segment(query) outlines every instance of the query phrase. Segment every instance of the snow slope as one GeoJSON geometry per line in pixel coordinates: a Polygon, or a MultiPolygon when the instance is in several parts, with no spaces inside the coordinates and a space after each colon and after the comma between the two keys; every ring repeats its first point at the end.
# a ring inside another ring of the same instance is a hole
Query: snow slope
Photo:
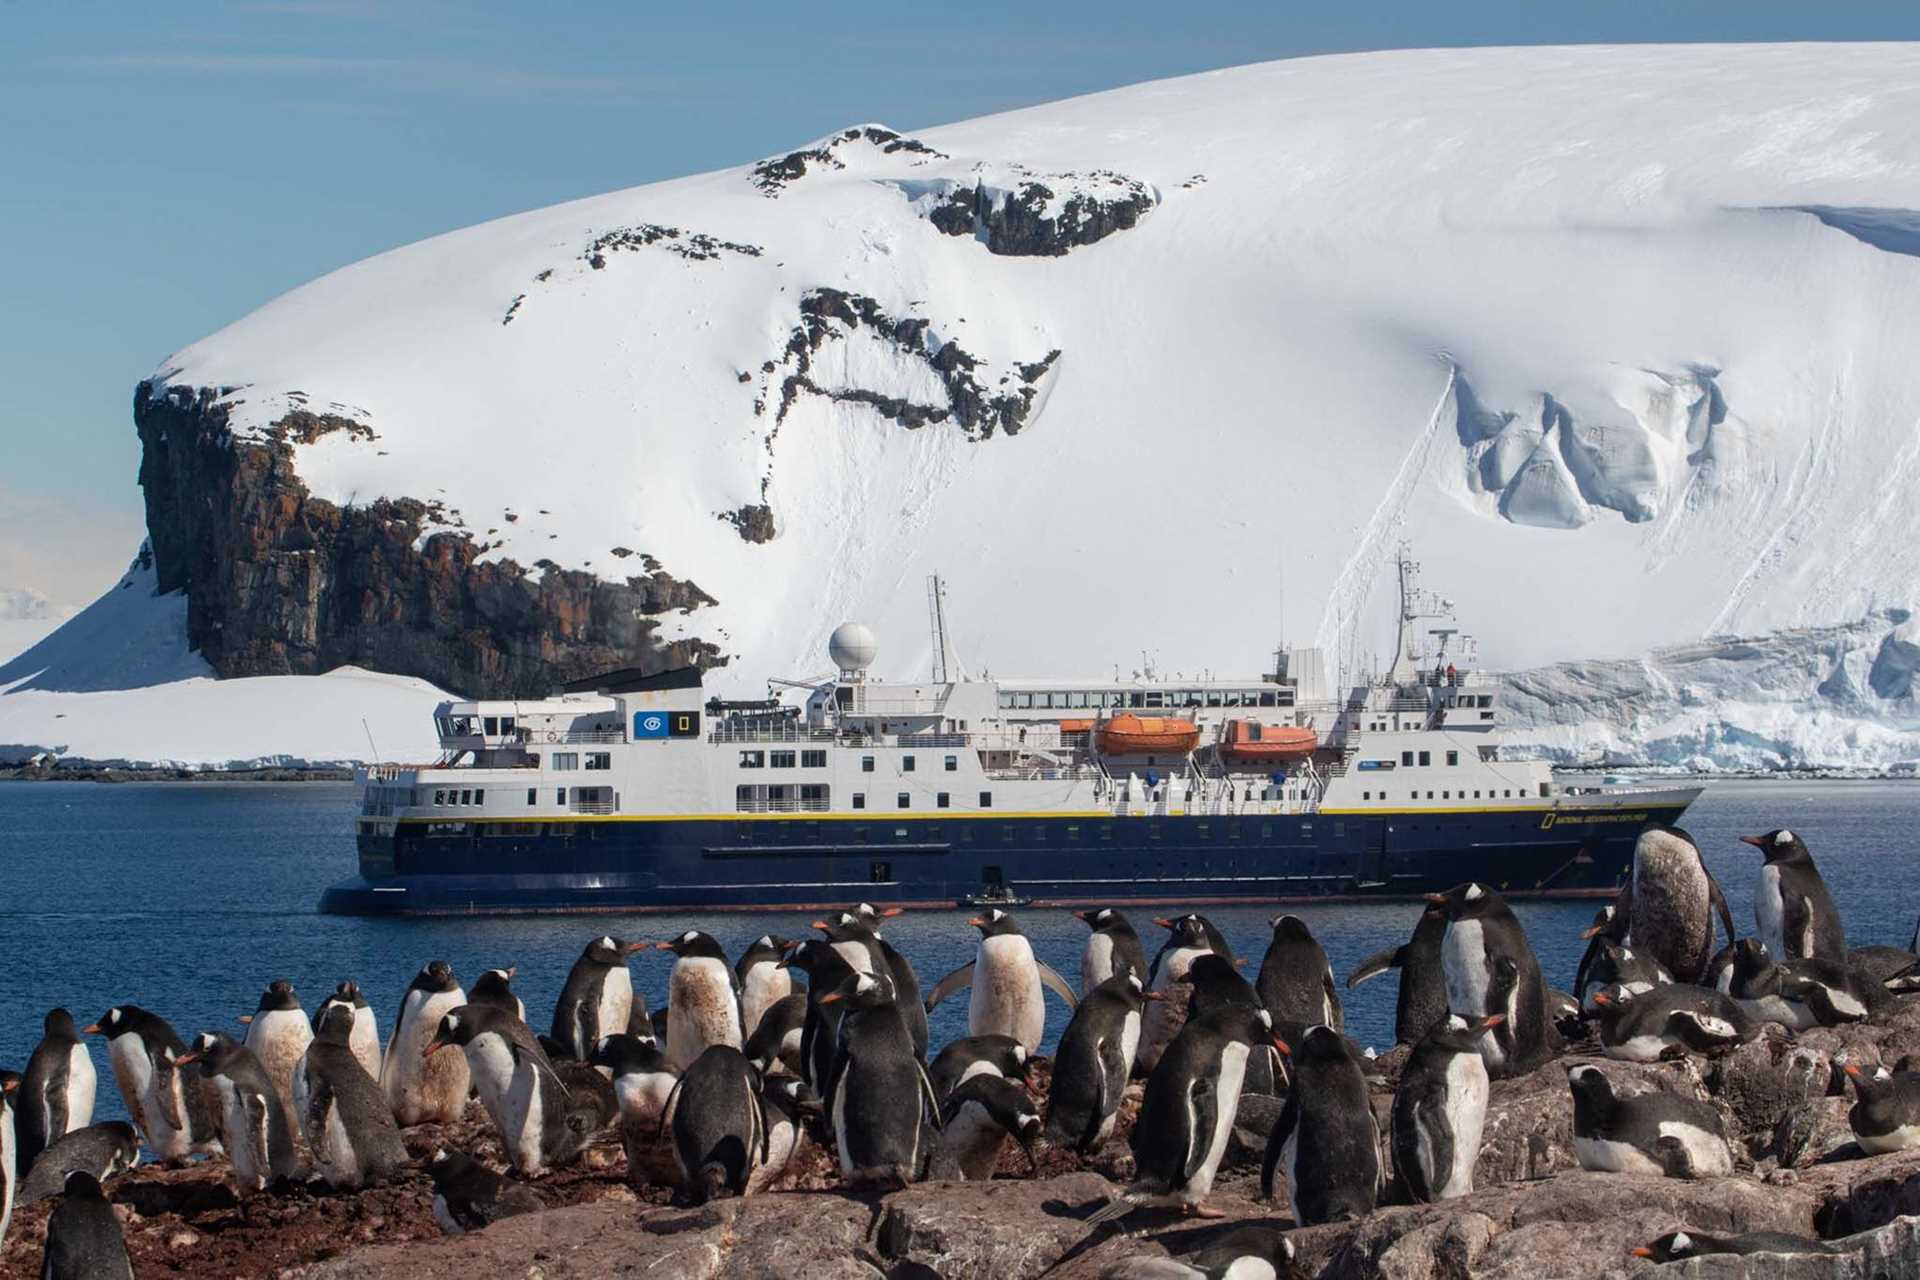
{"type": "Polygon", "coordinates": [[[0,589],[0,663],[4,663],[38,642],[57,628],[76,611],[70,607],[56,604],[37,591],[23,588],[11,590],[0,589]]]}
{"type": "Polygon", "coordinates": [[[1636,659],[1659,646],[1841,625],[1914,604],[1920,559],[1909,503],[1920,465],[1920,46],[1880,45],[1424,50],[1275,62],[1142,85],[894,138],[853,130],[778,161],[636,188],[460,230],[332,272],[168,358],[159,381],[231,388],[237,427],[257,432],[296,405],[366,423],[297,447],[297,470],[323,498],[437,498],[496,555],[615,573],[615,546],[648,553],[719,601],[674,624],[732,653],[722,684],[820,670],[827,631],[850,616],[876,625],[882,674],[915,675],[926,665],[924,574],[946,575],[958,649],[976,668],[1065,673],[1137,667],[1144,650],[1165,670],[1260,670],[1280,634],[1318,640],[1353,672],[1384,644],[1391,551],[1407,538],[1498,667],[1636,659]],[[802,360],[803,302],[825,288],[868,299],[889,325],[835,323],[802,360]],[[1028,394],[1016,434],[967,413],[940,360],[952,343],[985,396],[1028,394]],[[1066,253],[1012,255],[1020,199],[1037,200],[1066,253]],[[721,516],[765,501],[779,533],[756,545],[721,516]],[[1131,199],[1132,226],[1101,221],[1131,199]]]}

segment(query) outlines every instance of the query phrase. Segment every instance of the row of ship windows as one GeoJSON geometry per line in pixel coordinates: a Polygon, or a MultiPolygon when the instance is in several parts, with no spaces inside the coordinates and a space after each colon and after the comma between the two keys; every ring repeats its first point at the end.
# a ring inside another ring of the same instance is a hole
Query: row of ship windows
{"type": "MultiPolygon", "coordinates": [[[[991,824],[975,820],[958,822],[951,831],[931,822],[914,827],[870,828],[865,824],[836,824],[837,837],[852,843],[868,843],[878,832],[878,839],[939,841],[946,838],[962,844],[991,841],[991,824]]],[[[999,838],[1002,843],[1048,844],[1055,837],[1074,844],[1090,838],[1105,842],[1113,841],[1116,823],[1104,822],[1097,824],[1036,825],[1029,827],[1001,825],[999,838]],[[1051,838],[1049,831],[1061,833],[1051,838]]],[[[1227,840],[1237,842],[1251,835],[1245,824],[1223,824],[1220,828],[1203,821],[1168,826],[1157,822],[1134,822],[1129,829],[1146,829],[1149,841],[1166,841],[1171,830],[1179,843],[1217,842],[1223,829],[1227,840]]],[[[818,843],[825,839],[819,823],[810,823],[798,833],[801,843],[818,843]]],[[[744,842],[754,839],[756,826],[742,823],[735,837],[744,842]]],[[[1275,838],[1274,823],[1262,822],[1257,839],[1270,841],[1275,838]]],[[[1338,842],[1346,838],[1345,821],[1334,821],[1332,839],[1338,842]]],[[[1302,823],[1297,838],[1307,842],[1313,839],[1313,823],[1302,823]]]]}
{"type": "MultiPolygon", "coordinates": [[[[736,789],[736,809],[743,812],[826,811],[831,808],[829,787],[823,784],[741,784],[736,789]]],[[[850,797],[850,807],[855,810],[868,809],[866,792],[853,792],[850,797]]],[[[896,808],[903,810],[912,808],[911,792],[896,792],[896,808]]],[[[951,808],[951,794],[943,791],[935,795],[935,808],[945,810],[951,808]]],[[[987,810],[993,807],[993,793],[981,790],[978,794],[978,808],[987,810]]]]}
{"type": "MultiPolygon", "coordinates": [[[[789,750],[764,751],[760,750],[744,750],[740,752],[739,767],[745,769],[772,768],[776,769],[797,767],[804,768],[824,768],[827,764],[827,753],[823,750],[806,750],[797,752],[789,750]]],[[[916,772],[916,757],[908,753],[900,758],[901,772],[916,772]]],[[[861,756],[861,772],[875,773],[876,757],[869,755],[861,756]]],[[[958,771],[958,755],[945,755],[943,762],[944,771],[951,772],[958,771]]]]}
{"type": "Polygon", "coordinates": [[[1250,707],[1294,706],[1294,694],[1292,689],[1249,689],[1242,690],[1009,692],[1003,690],[998,695],[998,706],[1003,709],[1052,709],[1250,707]]]}
{"type": "MultiPolygon", "coordinates": [[[[1516,797],[1513,789],[1504,789],[1499,792],[1486,788],[1484,799],[1505,798],[1510,799],[1516,797]]],[[[1468,798],[1483,799],[1482,789],[1473,790],[1470,797],[1463,788],[1457,798],[1464,800],[1468,798]]],[[[1549,784],[1541,783],[1539,787],[1539,795],[1543,798],[1550,797],[1549,784]]],[[[1422,797],[1418,789],[1407,792],[1407,799],[1418,801],[1422,797]]],[[[1455,798],[1450,790],[1440,790],[1438,798],[1445,800],[1455,798]]],[[[1378,798],[1383,801],[1391,800],[1391,793],[1382,790],[1378,798]]],[[[1363,791],[1363,800],[1374,800],[1373,791],[1363,791]]],[[[1431,800],[1436,798],[1433,790],[1427,790],[1424,798],[1431,800]]],[[[1520,788],[1519,798],[1526,799],[1526,788],[1520,788]]]]}

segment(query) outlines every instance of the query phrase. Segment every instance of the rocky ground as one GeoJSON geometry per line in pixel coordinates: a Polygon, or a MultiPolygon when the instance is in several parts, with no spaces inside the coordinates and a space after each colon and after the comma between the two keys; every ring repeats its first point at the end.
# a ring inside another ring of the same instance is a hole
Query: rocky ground
{"type": "MultiPolygon", "coordinates": [[[[926,1183],[887,1196],[841,1194],[830,1153],[810,1143],[772,1193],[695,1208],[676,1202],[664,1150],[631,1183],[617,1141],[592,1147],[580,1165],[535,1184],[548,1209],[463,1237],[445,1238],[430,1218],[431,1187],[423,1174],[356,1195],[300,1191],[238,1205],[215,1164],[174,1171],[142,1167],[109,1186],[125,1217],[137,1275],[352,1280],[518,1276],[548,1280],[610,1276],[922,1280],[926,1277],[1094,1279],[1125,1258],[1189,1252],[1241,1224],[1288,1226],[1285,1207],[1258,1200],[1258,1156],[1278,1101],[1251,1097],[1242,1108],[1238,1142],[1210,1203],[1227,1217],[1210,1222],[1144,1210],[1111,1227],[1090,1230],[1082,1220],[1131,1170],[1125,1139],[1139,1095],[1136,1085],[1114,1141],[1091,1161],[1042,1146],[1032,1175],[1024,1155],[1009,1147],[991,1184],[926,1183]]],[[[1622,1277],[1646,1274],[1704,1277],[1920,1277],[1920,1150],[1868,1157],[1854,1144],[1835,1058],[1870,1066],[1920,1051],[1920,1005],[1888,1027],[1812,1031],[1792,1040],[1761,1040],[1717,1061],[1604,1065],[1622,1091],[1667,1087],[1713,1101],[1740,1142],[1742,1167],[1732,1179],[1694,1181],[1581,1172],[1572,1157],[1567,1065],[1592,1058],[1582,1047],[1526,1077],[1495,1083],[1474,1195],[1435,1206],[1406,1205],[1395,1188],[1366,1220],[1296,1230],[1297,1274],[1333,1280],[1366,1277],[1622,1277]],[[1852,1253],[1825,1257],[1698,1260],[1659,1268],[1629,1255],[1632,1248],[1681,1227],[1723,1235],[1765,1229],[1848,1241],[1852,1253]]],[[[0,1259],[0,1280],[36,1276],[49,1204],[20,1208],[0,1259]]],[[[409,1149],[422,1156],[444,1142],[499,1165],[499,1147],[476,1103],[461,1126],[409,1131],[409,1149]]],[[[1403,1050],[1377,1061],[1376,1111],[1384,1118],[1403,1050]]],[[[1030,1085],[1043,1094],[1048,1064],[1040,1061],[1030,1085]]]]}

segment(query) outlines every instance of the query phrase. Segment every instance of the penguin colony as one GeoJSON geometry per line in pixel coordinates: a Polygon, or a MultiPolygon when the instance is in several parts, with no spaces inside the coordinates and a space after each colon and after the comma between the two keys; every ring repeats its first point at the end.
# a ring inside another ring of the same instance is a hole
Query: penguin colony
{"type": "MultiPolygon", "coordinates": [[[[1533,1071],[1566,1047],[1563,1032],[1592,1038],[1603,1057],[1636,1063],[1718,1054],[1759,1037],[1885,1017],[1920,984],[1920,954],[1886,945],[1848,950],[1838,911],[1803,840],[1789,830],[1744,838],[1761,852],[1753,938],[1736,939],[1725,898],[1686,831],[1654,826],[1639,836],[1630,880],[1595,919],[1569,995],[1548,988],[1524,929],[1496,888],[1467,883],[1427,900],[1406,943],[1364,960],[1344,987],[1397,970],[1396,1037],[1410,1048],[1387,1115],[1377,1121],[1367,1093],[1372,1054],[1347,1039],[1336,976],[1304,919],[1280,914],[1253,982],[1211,921],[1195,913],[1155,919],[1167,936],[1150,961],[1130,921],[1111,907],[1075,913],[1089,927],[1078,991],[1037,958],[1014,916],[995,908],[969,922],[979,933],[975,959],[936,982],[923,1002],[912,964],[882,936],[888,913],[864,903],[814,922],[818,939],[757,938],[732,965],[716,939],[697,929],[651,945],[602,935],[584,945],[542,1035],[531,1030],[509,967],[481,973],[467,991],[445,961],[429,961],[409,983],[383,1046],[373,1006],[349,979],[307,1013],[289,982],[269,982],[241,1038],[209,1030],[187,1043],[161,1015],[123,1003],[84,1028],[55,1008],[23,1073],[0,1071],[0,1242],[16,1205],[58,1196],[45,1247],[44,1275],[131,1275],[126,1248],[103,1186],[150,1154],[172,1164],[200,1154],[224,1160],[242,1198],[314,1183],[345,1191],[421,1172],[431,1181],[433,1219],[454,1234],[542,1206],[528,1185],[616,1131],[636,1178],[654,1150],[670,1154],[684,1201],[765,1191],[808,1140],[832,1149],[846,1187],[894,1189],[922,1179],[988,1180],[1011,1148],[1033,1169],[1037,1143],[1090,1156],[1112,1138],[1130,1082],[1140,1081],[1131,1181],[1086,1218],[1096,1231],[1144,1207],[1213,1217],[1207,1201],[1246,1095],[1278,1098],[1262,1164],[1261,1189],[1301,1227],[1364,1216],[1386,1201],[1438,1202],[1471,1193],[1492,1081],[1533,1071]],[[403,1128],[458,1119],[472,1094],[498,1131],[508,1176],[444,1146],[416,1161],[401,1142],[403,1128]],[[653,1015],[633,989],[629,959],[647,949],[672,955],[667,1008],[653,1015]],[[1043,1106],[1025,1086],[1028,1066],[1044,1039],[1051,991],[1068,1013],[1043,1106]],[[87,1037],[101,1037],[131,1123],[93,1121],[98,1080],[87,1037]],[[965,991],[969,1034],[928,1055],[927,1013],[965,991]]],[[[1575,1156],[1586,1170],[1704,1179],[1733,1173],[1736,1153],[1715,1107],[1679,1093],[1635,1089],[1589,1058],[1568,1065],[1575,1156]]],[[[1920,1147],[1920,1071],[1846,1066],[1855,1136],[1869,1154],[1920,1147]]],[[[1281,1232],[1249,1227],[1182,1261],[1141,1259],[1115,1270],[1124,1275],[1282,1275],[1294,1251],[1281,1232]]],[[[1680,1231],[1633,1251],[1660,1262],[1718,1252],[1824,1251],[1820,1241],[1680,1231]]]]}

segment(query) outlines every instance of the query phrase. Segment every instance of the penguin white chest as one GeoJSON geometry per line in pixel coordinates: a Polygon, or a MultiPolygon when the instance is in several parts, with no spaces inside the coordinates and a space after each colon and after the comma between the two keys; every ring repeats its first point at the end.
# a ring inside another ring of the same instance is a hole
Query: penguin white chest
{"type": "Polygon", "coordinates": [[[1482,1140],[1490,1086],[1484,1061],[1476,1054],[1461,1053],[1453,1056],[1447,1068],[1445,1113],[1453,1140],[1453,1161],[1450,1170],[1437,1170],[1437,1194],[1441,1199],[1469,1194],[1473,1189],[1474,1170],[1482,1140]]]}
{"type": "Polygon", "coordinates": [[[1005,934],[982,939],[978,950],[969,1007],[970,1034],[1004,1034],[1015,1038],[1031,1053],[1038,1049],[1044,1032],[1044,1005],[1039,973],[1029,942],[1021,935],[1005,934]]]}
{"type": "Polygon", "coordinates": [[[1111,937],[1105,933],[1095,932],[1090,935],[1084,949],[1082,958],[1083,996],[1095,986],[1113,976],[1113,950],[1111,937]]]}
{"type": "MultiPolygon", "coordinates": [[[[69,1054],[66,1090],[67,1133],[91,1125],[96,1100],[97,1074],[90,1054],[84,1042],[73,1046],[69,1054]]],[[[48,1135],[50,1141],[61,1135],[48,1135]]]]}
{"type": "Polygon", "coordinates": [[[1473,1019],[1485,1016],[1489,1011],[1486,1007],[1491,971],[1491,966],[1486,950],[1484,929],[1479,920],[1456,920],[1449,924],[1443,940],[1442,959],[1444,978],[1450,1010],[1464,1018],[1473,1019]]]}
{"type": "Polygon", "coordinates": [[[12,1106],[0,1099],[0,1242],[4,1242],[8,1229],[15,1200],[18,1169],[15,1126],[12,1106]]]}
{"type": "Polygon", "coordinates": [[[616,1078],[614,1088],[623,1123],[642,1125],[657,1125],[664,1116],[668,1099],[678,1079],[668,1071],[630,1073],[616,1078]]]}
{"type": "Polygon", "coordinates": [[[793,993],[790,973],[769,962],[763,962],[750,967],[742,984],[742,1030],[745,1035],[751,1035],[767,1009],[793,993]]]}
{"type": "MultiPolygon", "coordinates": [[[[150,1106],[149,1097],[153,1074],[151,1062],[139,1037],[135,1035],[122,1035],[110,1040],[109,1055],[116,1082],[133,1120],[144,1138],[151,1140],[150,1124],[154,1122],[147,1114],[150,1106]]],[[[159,1117],[159,1123],[165,1124],[164,1117],[159,1117]]]]}
{"type": "Polygon", "coordinates": [[[468,1061],[459,1053],[440,1052],[428,1058],[424,1052],[445,1014],[466,1003],[464,991],[458,988],[445,992],[410,991],[405,999],[399,1021],[394,1030],[381,1074],[382,1088],[402,1128],[433,1120],[454,1121],[464,1107],[469,1086],[468,1061]]]}
{"type": "Polygon", "coordinates": [[[1141,1018],[1139,1013],[1129,1010],[1123,1018],[1120,1040],[1122,1067],[1120,1086],[1124,1088],[1126,1078],[1131,1072],[1137,1053],[1141,1036],[1141,1018]]]}
{"type": "MultiPolygon", "coordinates": [[[[1209,1193],[1226,1149],[1244,1080],[1250,1047],[1238,1040],[1226,1042],[1218,1067],[1215,1102],[1216,1112],[1213,1126],[1209,1132],[1193,1132],[1190,1141],[1197,1145],[1204,1144],[1205,1155],[1200,1166],[1184,1185],[1183,1198],[1189,1203],[1196,1203],[1209,1193]]],[[[1189,1097],[1189,1124],[1197,1130],[1198,1115],[1192,1108],[1189,1097]]]]}
{"type": "Polygon", "coordinates": [[[1774,865],[1762,866],[1755,894],[1754,904],[1758,936],[1770,955],[1777,961],[1791,958],[1785,947],[1785,912],[1780,869],[1774,865]]]}
{"type": "Polygon", "coordinates": [[[676,962],[671,975],[668,1014],[668,1056],[675,1066],[684,1071],[706,1049],[716,1044],[739,1048],[742,1044],[739,1011],[732,988],[732,974],[723,961],[709,957],[683,957],[676,962]]]}
{"type": "Polygon", "coordinates": [[[1664,1166],[1630,1143],[1595,1137],[1584,1137],[1576,1134],[1573,1139],[1574,1154],[1581,1167],[1589,1171],[1660,1175],[1665,1173],[1664,1166]]]}
{"type": "Polygon", "coordinates": [[[1658,1126],[1659,1136],[1676,1138],[1685,1150],[1690,1160],[1695,1176],[1729,1176],[1732,1171],[1731,1151],[1726,1141],[1718,1135],[1694,1125],[1676,1121],[1661,1121],[1658,1126]]]}
{"type": "MultiPolygon", "coordinates": [[[[597,1012],[599,1029],[602,1036],[624,1033],[631,1014],[633,995],[631,973],[623,962],[612,966],[603,978],[597,1012]]],[[[590,1045],[584,1047],[589,1051],[593,1049],[590,1045]]]]}
{"type": "Polygon", "coordinates": [[[831,943],[832,948],[848,965],[857,974],[870,975],[874,972],[872,951],[863,941],[843,940],[831,943]]]}

